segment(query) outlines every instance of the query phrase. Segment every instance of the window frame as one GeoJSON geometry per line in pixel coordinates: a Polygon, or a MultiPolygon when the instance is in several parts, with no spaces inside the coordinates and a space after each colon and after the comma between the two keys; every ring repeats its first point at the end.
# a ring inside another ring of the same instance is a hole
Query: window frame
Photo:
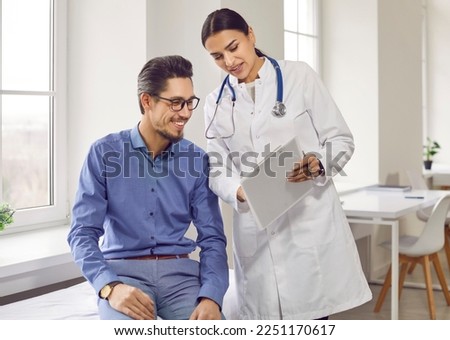
{"type": "MultiPolygon", "coordinates": [[[[317,39],[313,53],[314,57],[315,66],[311,65],[309,66],[313,67],[318,74],[321,74],[322,64],[321,52],[322,50],[321,26],[322,14],[322,0],[313,0],[314,4],[313,5],[314,7],[312,11],[313,18],[312,19],[313,24],[316,34],[308,34],[301,32],[297,29],[296,31],[288,30],[284,26],[284,33],[288,32],[297,36],[304,36],[313,38],[317,39]]],[[[298,45],[297,47],[297,60],[299,60],[298,45]]],[[[298,4],[299,0],[296,0],[298,4]]],[[[298,22],[298,16],[297,19],[298,22]]],[[[286,45],[286,39],[285,42],[286,45]]]]}
{"type": "MultiPolygon", "coordinates": [[[[67,65],[67,0],[51,0],[53,11],[53,19],[51,23],[53,30],[53,38],[51,42],[53,46],[53,52],[51,58],[53,62],[53,91],[9,91],[2,89],[0,76],[0,94],[17,94],[46,95],[53,96],[53,110],[49,125],[50,132],[50,146],[49,175],[50,182],[49,184],[50,204],[45,206],[22,209],[17,210],[14,215],[14,222],[3,231],[0,236],[12,233],[59,225],[67,224],[69,218],[67,168],[67,65]]],[[[0,147],[0,202],[2,195],[2,152],[0,147]]],[[[1,14],[1,6],[2,0],[0,0],[0,16],[1,14]]],[[[0,128],[0,140],[3,132],[0,128]]],[[[2,56],[0,52],[0,64],[2,56]]],[[[1,109],[0,111],[0,123],[1,121],[1,109]]]]}

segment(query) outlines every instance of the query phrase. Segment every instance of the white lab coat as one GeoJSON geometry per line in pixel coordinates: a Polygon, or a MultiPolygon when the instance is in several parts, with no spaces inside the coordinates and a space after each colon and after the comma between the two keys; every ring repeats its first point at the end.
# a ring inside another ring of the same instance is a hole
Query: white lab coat
{"type": "MultiPolygon", "coordinates": [[[[229,76],[237,98],[234,110],[235,133],[231,138],[208,140],[207,147],[211,162],[210,187],[222,199],[234,208],[233,225],[233,246],[240,319],[315,319],[353,308],[370,300],[372,295],[362,270],[355,243],[332,180],[333,176],[348,162],[354,150],[353,137],[340,112],[316,73],[304,62],[279,61],[283,76],[284,102],[287,108],[287,114],[280,118],[272,116],[271,110],[275,102],[277,90],[276,73],[270,61],[266,59],[255,82],[256,98],[254,104],[244,84],[238,84],[237,78],[229,76]],[[238,203],[235,193],[240,185],[240,172],[247,170],[248,165],[261,158],[270,143],[270,151],[287,141],[297,135],[303,151],[317,153],[326,170],[326,176],[314,179],[313,193],[297,204],[264,231],[258,227],[246,203],[238,203]]],[[[225,89],[222,102],[208,132],[209,136],[228,136],[232,131],[230,90],[225,89]]],[[[212,120],[219,87],[207,97],[205,108],[206,127],[212,120]]]]}

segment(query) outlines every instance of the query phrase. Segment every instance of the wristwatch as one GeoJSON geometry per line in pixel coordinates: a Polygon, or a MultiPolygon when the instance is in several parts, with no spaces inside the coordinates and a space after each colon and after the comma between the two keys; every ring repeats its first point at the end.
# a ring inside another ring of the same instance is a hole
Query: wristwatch
{"type": "Polygon", "coordinates": [[[114,287],[119,284],[124,283],[120,281],[114,281],[107,284],[101,289],[99,294],[100,296],[100,298],[107,300],[110,295],[111,294],[114,287]]]}

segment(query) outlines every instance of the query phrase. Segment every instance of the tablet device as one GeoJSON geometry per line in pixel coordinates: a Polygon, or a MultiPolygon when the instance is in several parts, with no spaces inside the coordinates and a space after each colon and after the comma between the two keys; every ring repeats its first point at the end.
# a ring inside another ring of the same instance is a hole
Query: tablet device
{"type": "Polygon", "coordinates": [[[241,174],[241,184],[246,196],[247,201],[257,223],[262,228],[266,228],[309,193],[312,189],[313,184],[311,180],[295,183],[287,182],[286,177],[287,173],[293,169],[295,163],[304,157],[295,137],[283,145],[279,147],[263,159],[254,169],[251,173],[241,174]]]}

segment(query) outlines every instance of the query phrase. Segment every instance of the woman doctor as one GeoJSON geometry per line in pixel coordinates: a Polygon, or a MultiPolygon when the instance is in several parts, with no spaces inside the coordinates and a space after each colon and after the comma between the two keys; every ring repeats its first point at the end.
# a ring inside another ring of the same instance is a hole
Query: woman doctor
{"type": "Polygon", "coordinates": [[[239,317],[243,319],[319,319],[360,305],[370,300],[372,295],[362,270],[354,240],[331,177],[341,171],[352,155],[354,148],[353,137],[340,112],[316,73],[305,62],[276,61],[260,52],[255,46],[256,40],[254,31],[238,13],[229,9],[221,9],[211,13],[204,22],[202,30],[202,43],[217,65],[229,75],[220,86],[207,96],[205,108],[207,147],[212,163],[210,186],[217,195],[234,208],[233,230],[234,259],[239,305],[239,317]],[[293,185],[302,181],[313,181],[313,191],[264,230],[258,227],[251,213],[240,183],[240,173],[248,170],[249,157],[256,157],[255,161],[259,161],[265,152],[285,143],[295,135],[306,155],[292,170],[287,179],[293,185]]]}

